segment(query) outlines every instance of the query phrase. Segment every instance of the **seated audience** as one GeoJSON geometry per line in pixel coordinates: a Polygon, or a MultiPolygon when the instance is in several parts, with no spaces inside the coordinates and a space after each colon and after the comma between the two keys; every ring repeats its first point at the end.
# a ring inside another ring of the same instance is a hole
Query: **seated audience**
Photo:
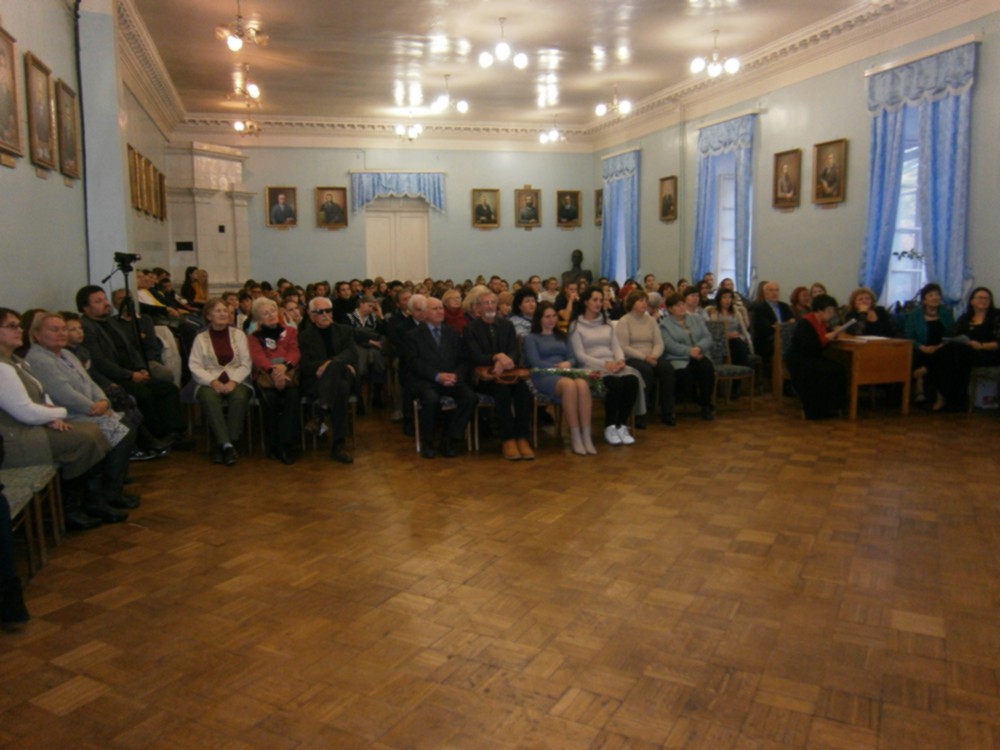
{"type": "Polygon", "coordinates": [[[135,349],[142,352],[151,376],[155,379],[173,382],[175,374],[166,363],[163,343],[157,335],[152,317],[144,315],[133,318],[132,312],[133,302],[126,296],[124,288],[112,292],[112,305],[117,314],[110,319],[135,349]]]}
{"type": "Polygon", "coordinates": [[[645,401],[640,388],[640,378],[637,372],[626,365],[624,353],[618,341],[615,331],[603,310],[604,298],[602,290],[596,286],[589,286],[581,297],[582,305],[578,307],[570,326],[569,337],[575,359],[584,367],[601,372],[605,390],[605,440],[612,445],[632,445],[635,441],[628,428],[629,415],[635,410],[638,415],[645,415],[645,401]]]}
{"type": "Polygon", "coordinates": [[[427,298],[426,303],[426,320],[405,335],[406,363],[411,390],[421,406],[421,455],[429,460],[435,458],[434,439],[438,421],[442,416],[444,422],[440,447],[441,454],[448,458],[457,456],[457,444],[464,434],[477,402],[477,397],[467,382],[466,367],[462,354],[462,338],[454,328],[444,325],[444,305],[438,298],[427,298]],[[439,414],[440,399],[446,396],[453,398],[457,407],[453,410],[439,414]]]}
{"type": "Polygon", "coordinates": [[[117,512],[106,513],[103,504],[120,509],[134,509],[140,506],[139,496],[124,491],[129,459],[135,447],[137,436],[137,425],[121,419],[113,410],[110,400],[91,378],[82,364],[66,347],[68,339],[66,322],[60,313],[45,312],[36,317],[30,332],[32,344],[26,358],[32,374],[39,380],[46,393],[56,405],[66,409],[68,414],[66,420],[72,425],[82,422],[90,422],[97,425],[112,447],[101,465],[101,489],[103,502],[99,503],[89,513],[110,522],[120,519],[121,514],[117,512]]]}
{"type": "Polygon", "coordinates": [[[135,399],[144,418],[146,427],[157,439],[171,441],[177,449],[190,447],[190,441],[185,435],[186,425],[177,387],[173,383],[152,378],[142,354],[130,344],[111,320],[111,304],[103,290],[96,286],[85,286],[78,291],[76,298],[77,309],[83,314],[82,322],[92,363],[91,370],[95,370],[110,381],[119,385],[135,399]]]}
{"type": "Polygon", "coordinates": [[[811,301],[812,311],[797,322],[786,360],[794,388],[801,399],[806,419],[817,420],[834,416],[847,405],[847,372],[841,364],[825,356],[823,352],[830,341],[838,336],[840,331],[828,332],[828,328],[837,311],[837,302],[833,297],[820,294],[811,301]]]}
{"type": "Polygon", "coordinates": [[[440,298],[444,306],[445,312],[444,323],[454,329],[461,335],[470,318],[467,314],[467,309],[463,304],[463,298],[461,292],[455,289],[451,289],[446,291],[440,298]]]}
{"type": "Polygon", "coordinates": [[[716,296],[715,306],[709,310],[710,320],[724,322],[726,327],[726,335],[730,358],[733,364],[744,366],[749,366],[753,348],[752,339],[742,317],[737,312],[735,308],[735,292],[721,287],[716,296]]]}
{"type": "Polygon", "coordinates": [[[775,344],[775,334],[774,323],[792,321],[795,317],[790,307],[780,300],[780,285],[773,281],[762,281],[758,287],[757,296],[750,309],[751,323],[751,335],[754,351],[761,356],[765,372],[769,375],[775,344]]]}
{"type": "Polygon", "coordinates": [[[265,441],[268,457],[289,465],[296,463],[292,453],[299,439],[300,394],[299,389],[299,367],[300,355],[296,328],[281,324],[276,302],[265,297],[261,297],[254,301],[252,312],[257,327],[248,340],[255,382],[260,396],[265,425],[265,441]]]}
{"type": "Polygon", "coordinates": [[[848,309],[843,321],[852,320],[858,321],[846,331],[852,335],[882,336],[890,338],[899,335],[891,315],[883,307],[875,305],[876,295],[870,288],[857,288],[850,294],[848,309]]]}
{"type": "Polygon", "coordinates": [[[686,393],[691,393],[694,401],[700,406],[702,418],[709,422],[714,419],[713,395],[715,382],[714,366],[709,356],[712,345],[712,338],[703,319],[698,314],[691,314],[683,296],[676,294],[666,300],[668,314],[660,322],[660,330],[664,346],[664,356],[674,369],[677,390],[686,393]]]}
{"type": "Polygon", "coordinates": [[[203,305],[203,314],[210,325],[196,337],[189,361],[191,376],[196,385],[195,397],[202,409],[212,437],[212,459],[215,463],[233,467],[239,458],[235,446],[243,431],[246,415],[253,393],[250,377],[252,366],[247,338],[242,330],[230,325],[231,311],[221,298],[210,298],[203,305]]]}
{"type": "Polygon", "coordinates": [[[331,432],[331,459],[346,464],[353,464],[353,458],[346,448],[346,442],[350,429],[350,397],[354,389],[358,365],[358,353],[351,328],[333,322],[333,304],[325,297],[317,297],[309,302],[309,324],[298,337],[301,356],[301,384],[304,394],[315,401],[314,409],[315,417],[307,423],[306,429],[310,432],[319,432],[323,424],[329,419],[331,432]]]}
{"type": "Polygon", "coordinates": [[[510,320],[514,326],[518,336],[522,338],[530,334],[535,311],[538,303],[538,296],[533,286],[529,284],[518,290],[514,295],[510,320]]]}
{"type": "Polygon", "coordinates": [[[798,286],[792,292],[789,299],[790,307],[795,319],[799,320],[811,311],[811,306],[812,296],[807,288],[803,286],[798,286]]]}
{"type": "MultiPolygon", "coordinates": [[[[410,386],[408,368],[406,358],[406,335],[423,321],[426,304],[426,297],[413,294],[409,289],[403,288],[397,296],[398,312],[389,319],[387,326],[387,335],[390,343],[391,353],[397,365],[399,391],[394,393],[395,408],[402,420],[404,434],[412,438],[415,433],[414,426],[413,403],[414,395],[410,386]]],[[[394,421],[398,418],[394,414],[394,421]]]]}
{"type": "Polygon", "coordinates": [[[950,308],[942,304],[943,298],[941,287],[935,283],[929,283],[920,290],[920,305],[909,312],[904,322],[904,337],[913,341],[914,348],[912,361],[913,373],[916,383],[916,400],[920,402],[928,399],[940,409],[944,406],[946,398],[939,392],[942,371],[947,368],[946,360],[949,354],[945,349],[945,337],[951,333],[955,324],[950,308]]]}
{"type": "Polygon", "coordinates": [[[5,445],[4,468],[13,468],[35,465],[58,465],[64,483],[63,494],[64,514],[67,528],[71,530],[93,529],[102,523],[99,513],[114,521],[124,521],[128,514],[106,506],[96,486],[100,476],[95,469],[110,449],[110,445],[97,425],[86,421],[73,426],[66,420],[68,413],[66,409],[54,405],[45,393],[41,384],[28,370],[23,360],[13,353],[22,345],[22,329],[18,313],[6,308],[0,308],[0,429],[5,445]],[[95,511],[95,516],[85,512],[85,507],[95,511]]]}
{"type": "Polygon", "coordinates": [[[532,369],[556,369],[567,370],[566,375],[537,373],[532,373],[532,382],[539,392],[560,402],[569,427],[572,450],[577,455],[596,455],[597,451],[593,443],[591,422],[592,408],[592,394],[587,371],[580,369],[566,335],[558,326],[558,315],[551,302],[539,302],[532,323],[532,331],[524,340],[525,363],[532,369]]]}
{"type": "MultiPolygon", "coordinates": [[[[626,297],[624,308],[627,312],[618,322],[615,332],[625,356],[625,363],[639,373],[643,380],[647,409],[653,409],[658,388],[660,399],[660,412],[663,423],[669,425],[676,424],[674,400],[675,380],[673,367],[663,357],[663,340],[656,321],[648,312],[648,294],[643,290],[635,289],[626,297]]],[[[645,416],[636,416],[636,427],[643,430],[646,425],[645,416]]]]}
{"type": "Polygon", "coordinates": [[[463,332],[464,352],[468,365],[473,368],[484,368],[489,375],[477,374],[475,390],[493,398],[503,457],[510,461],[535,459],[535,455],[530,443],[532,399],[527,384],[522,379],[509,384],[494,379],[516,368],[519,357],[517,335],[512,323],[497,314],[498,296],[490,290],[479,295],[476,300],[476,317],[467,324],[463,332]]]}

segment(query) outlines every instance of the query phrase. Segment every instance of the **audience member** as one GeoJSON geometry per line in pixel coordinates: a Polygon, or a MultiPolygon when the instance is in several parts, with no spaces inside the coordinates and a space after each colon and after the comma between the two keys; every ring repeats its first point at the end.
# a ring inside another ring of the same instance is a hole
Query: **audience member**
{"type": "Polygon", "coordinates": [[[841,364],[825,356],[823,352],[828,343],[839,335],[840,329],[831,332],[827,330],[836,313],[837,305],[835,298],[822,294],[812,299],[812,311],[797,322],[786,360],[796,392],[801,399],[806,419],[814,420],[832,417],[847,404],[847,373],[841,364]]]}
{"type": "MultiPolygon", "coordinates": [[[[648,312],[649,295],[644,290],[634,289],[626,298],[624,306],[627,313],[618,322],[615,332],[624,353],[626,364],[636,370],[642,378],[645,390],[645,400],[648,410],[653,410],[657,391],[660,398],[660,413],[663,424],[672,425],[676,424],[674,400],[675,380],[673,368],[667,360],[661,358],[664,350],[663,341],[656,321],[648,312]]],[[[646,427],[645,416],[636,417],[636,427],[642,429],[646,427]]]]}
{"type": "Polygon", "coordinates": [[[247,338],[253,366],[254,380],[260,396],[265,425],[265,443],[269,457],[288,465],[295,464],[292,452],[299,439],[299,367],[300,355],[296,329],[282,324],[275,301],[262,297],[254,301],[252,313],[258,328],[247,338]]]}
{"type": "Polygon", "coordinates": [[[664,346],[664,355],[674,369],[677,390],[692,394],[695,402],[700,406],[702,418],[708,421],[714,420],[715,410],[712,402],[715,380],[714,367],[708,355],[712,345],[712,339],[704,320],[699,315],[690,313],[684,298],[678,293],[668,298],[665,303],[669,314],[660,321],[660,330],[664,346]]]}

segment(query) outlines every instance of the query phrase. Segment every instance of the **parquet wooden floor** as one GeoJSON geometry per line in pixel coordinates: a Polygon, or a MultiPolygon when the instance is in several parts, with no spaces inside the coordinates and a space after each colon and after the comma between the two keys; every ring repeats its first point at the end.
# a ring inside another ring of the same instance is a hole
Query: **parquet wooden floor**
{"type": "Polygon", "coordinates": [[[652,425],[632,448],[600,447],[596,459],[578,458],[549,436],[535,461],[507,464],[486,444],[482,455],[426,461],[382,414],[360,420],[356,463],[346,468],[313,451],[292,468],[252,456],[233,471],[211,465],[200,452],[133,467],[145,501],[128,523],[70,537],[26,590],[34,619],[21,634],[0,634],[0,746],[12,748],[206,750],[334,748],[503,750],[524,749],[897,750],[1000,749],[1000,465],[996,460],[1000,421],[991,414],[900,417],[893,409],[864,412],[858,422],[807,423],[765,401],[757,411],[723,411],[713,424],[684,416],[676,429],[652,425]]]}

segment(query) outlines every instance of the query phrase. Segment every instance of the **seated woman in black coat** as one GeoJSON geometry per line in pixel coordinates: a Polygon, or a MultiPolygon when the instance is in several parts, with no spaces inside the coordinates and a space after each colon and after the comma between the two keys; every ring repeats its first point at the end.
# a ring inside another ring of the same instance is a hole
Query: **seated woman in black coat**
{"type": "Polygon", "coordinates": [[[992,292],[987,287],[977,287],[971,292],[967,309],[956,322],[952,333],[954,338],[943,347],[937,360],[930,368],[938,388],[938,396],[932,408],[936,411],[943,409],[963,410],[967,403],[970,376],[972,367],[1000,366],[1000,315],[995,306],[992,292]]]}
{"type": "Polygon", "coordinates": [[[840,364],[824,356],[824,349],[841,331],[828,332],[827,327],[836,314],[838,302],[829,295],[819,295],[812,300],[810,312],[797,322],[792,341],[786,360],[795,390],[800,395],[806,419],[820,419],[832,416],[847,404],[847,373],[840,364]]]}
{"type": "Polygon", "coordinates": [[[898,329],[891,315],[883,307],[875,305],[876,295],[870,288],[858,288],[851,293],[847,310],[843,320],[854,320],[858,321],[851,329],[852,334],[860,336],[880,336],[889,338],[898,337],[898,329]]]}

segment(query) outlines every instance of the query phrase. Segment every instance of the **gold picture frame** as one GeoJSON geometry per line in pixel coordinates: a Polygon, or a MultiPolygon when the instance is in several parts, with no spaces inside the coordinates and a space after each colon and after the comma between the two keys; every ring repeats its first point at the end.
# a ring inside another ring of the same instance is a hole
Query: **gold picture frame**
{"type": "Polygon", "coordinates": [[[296,188],[280,186],[275,187],[269,186],[265,188],[266,192],[265,210],[266,226],[280,228],[292,227],[297,225],[297,214],[298,208],[296,188]]]}
{"type": "Polygon", "coordinates": [[[54,125],[54,104],[52,90],[51,70],[30,52],[25,52],[26,97],[28,109],[29,154],[32,162],[38,166],[53,170],[57,169],[56,156],[56,139],[54,125]]]}
{"type": "Polygon", "coordinates": [[[801,149],[794,149],[777,153],[774,156],[773,187],[773,207],[777,209],[792,209],[800,206],[801,194],[801,161],[802,153],[801,149]]]}
{"type": "Polygon", "coordinates": [[[494,229],[500,227],[500,189],[475,188],[470,191],[472,204],[471,215],[472,226],[481,229],[494,229]]]}
{"type": "Polygon", "coordinates": [[[515,220],[515,227],[522,228],[536,228],[541,226],[541,190],[532,188],[523,188],[514,190],[515,220]]]}
{"type": "Polygon", "coordinates": [[[678,184],[678,180],[677,176],[669,176],[659,180],[659,217],[662,222],[671,222],[676,221],[678,213],[678,195],[677,190],[678,184]]]}
{"type": "Polygon", "coordinates": [[[557,213],[556,217],[557,225],[562,228],[575,228],[581,226],[582,209],[581,200],[582,191],[576,190],[557,190],[556,197],[557,213]]]}
{"type": "Polygon", "coordinates": [[[0,152],[16,156],[23,156],[20,126],[17,67],[17,51],[16,40],[0,26],[0,152]]]}
{"type": "Polygon", "coordinates": [[[57,128],[59,139],[59,170],[65,176],[78,179],[81,177],[80,160],[79,115],[78,98],[76,92],[60,79],[55,84],[56,102],[57,128]]]}
{"type": "Polygon", "coordinates": [[[813,203],[818,205],[835,204],[843,202],[846,198],[847,170],[847,148],[848,142],[846,138],[820,143],[814,145],[813,178],[813,203]]]}
{"type": "Polygon", "coordinates": [[[346,228],[348,224],[347,191],[346,187],[316,187],[315,192],[315,199],[317,223],[317,227],[332,230],[346,228]]]}

